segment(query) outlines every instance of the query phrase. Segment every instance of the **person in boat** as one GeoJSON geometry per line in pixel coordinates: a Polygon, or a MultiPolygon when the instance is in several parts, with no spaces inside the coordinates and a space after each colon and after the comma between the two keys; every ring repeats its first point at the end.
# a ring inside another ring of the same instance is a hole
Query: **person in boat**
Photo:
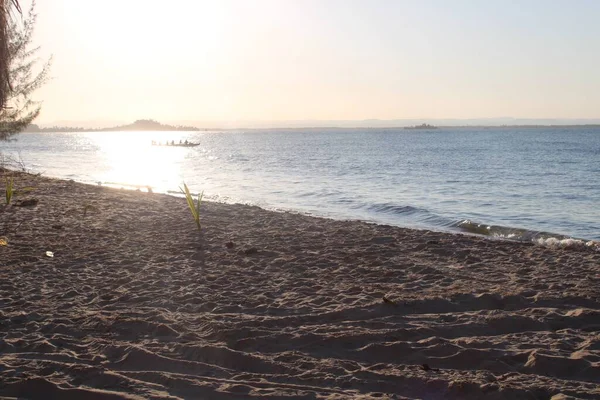
{"type": "Polygon", "coordinates": [[[188,145],[188,140],[186,139],[184,143],[186,145],[188,145]]]}

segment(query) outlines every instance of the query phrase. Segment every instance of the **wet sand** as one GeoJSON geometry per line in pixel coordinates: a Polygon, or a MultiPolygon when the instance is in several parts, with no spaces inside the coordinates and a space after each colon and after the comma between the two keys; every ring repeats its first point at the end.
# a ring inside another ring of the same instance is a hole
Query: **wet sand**
{"type": "Polygon", "coordinates": [[[13,175],[17,187],[36,186],[36,190],[12,201],[37,198],[37,206],[0,206],[0,233],[8,242],[0,247],[0,397],[80,399],[208,399],[262,397],[278,398],[515,399],[600,399],[600,252],[591,247],[555,248],[476,237],[272,212],[255,207],[204,202],[201,209],[203,229],[199,234],[183,198],[121,190],[4,171],[0,176],[13,175]]]}

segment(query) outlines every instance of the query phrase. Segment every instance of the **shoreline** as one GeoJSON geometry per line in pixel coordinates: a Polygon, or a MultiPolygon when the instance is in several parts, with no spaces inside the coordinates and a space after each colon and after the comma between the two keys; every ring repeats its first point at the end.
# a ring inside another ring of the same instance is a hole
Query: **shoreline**
{"type": "Polygon", "coordinates": [[[115,398],[241,398],[251,396],[305,398],[357,398],[528,399],[532,396],[589,399],[600,396],[600,288],[600,253],[588,247],[552,248],[459,233],[439,232],[265,210],[255,206],[206,202],[201,205],[202,232],[197,231],[183,198],[103,187],[10,171],[0,171],[0,176],[15,175],[17,187],[33,186],[37,189],[18,199],[37,198],[37,205],[30,207],[9,206],[0,210],[1,232],[8,244],[1,246],[0,321],[4,328],[0,341],[0,396],[115,398]]]}
{"type": "MultiPolygon", "coordinates": [[[[600,240],[572,236],[560,233],[532,230],[526,228],[501,225],[493,225],[467,219],[457,221],[451,226],[413,226],[393,225],[377,219],[361,219],[356,217],[339,215],[320,215],[314,212],[275,206],[265,207],[248,203],[230,203],[223,201],[203,200],[209,202],[230,205],[243,205],[257,207],[270,212],[299,214],[303,216],[353,222],[362,222],[370,224],[383,225],[418,231],[430,231],[449,234],[472,235],[490,240],[503,240],[521,243],[530,243],[546,247],[561,247],[566,248],[585,247],[600,251],[600,240]]],[[[146,193],[149,189],[152,194],[161,194],[174,197],[184,197],[178,192],[173,190],[159,191],[154,192],[151,186],[140,184],[131,184],[119,182],[105,182],[79,181],[60,177],[44,176],[49,179],[71,181],[85,185],[105,187],[110,189],[132,191],[146,193]]],[[[35,175],[37,173],[6,169],[10,171],[35,175]]]]}

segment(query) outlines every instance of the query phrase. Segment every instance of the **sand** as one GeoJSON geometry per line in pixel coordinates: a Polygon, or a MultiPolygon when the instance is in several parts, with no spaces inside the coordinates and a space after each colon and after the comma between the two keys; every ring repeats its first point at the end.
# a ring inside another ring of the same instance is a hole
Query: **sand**
{"type": "Polygon", "coordinates": [[[0,176],[14,175],[17,187],[36,186],[35,191],[14,200],[36,198],[38,205],[0,207],[0,233],[8,242],[0,247],[0,397],[79,399],[207,399],[263,397],[277,398],[514,399],[600,399],[600,252],[591,247],[554,248],[468,236],[271,212],[253,206],[202,203],[202,232],[198,233],[183,198],[114,189],[3,171],[0,176]]]}

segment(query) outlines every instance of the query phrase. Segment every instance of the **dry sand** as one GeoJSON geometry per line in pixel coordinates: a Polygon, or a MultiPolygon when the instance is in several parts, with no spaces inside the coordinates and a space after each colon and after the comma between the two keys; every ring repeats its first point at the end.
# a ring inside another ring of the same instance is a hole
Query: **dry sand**
{"type": "Polygon", "coordinates": [[[0,234],[9,240],[0,250],[0,397],[79,399],[247,398],[253,396],[280,398],[541,399],[600,399],[600,252],[592,248],[556,249],[462,235],[432,232],[266,211],[256,207],[210,203],[202,204],[203,233],[198,233],[183,199],[86,185],[11,172],[0,173],[15,175],[17,187],[33,185],[37,206],[0,208],[0,234]]]}

